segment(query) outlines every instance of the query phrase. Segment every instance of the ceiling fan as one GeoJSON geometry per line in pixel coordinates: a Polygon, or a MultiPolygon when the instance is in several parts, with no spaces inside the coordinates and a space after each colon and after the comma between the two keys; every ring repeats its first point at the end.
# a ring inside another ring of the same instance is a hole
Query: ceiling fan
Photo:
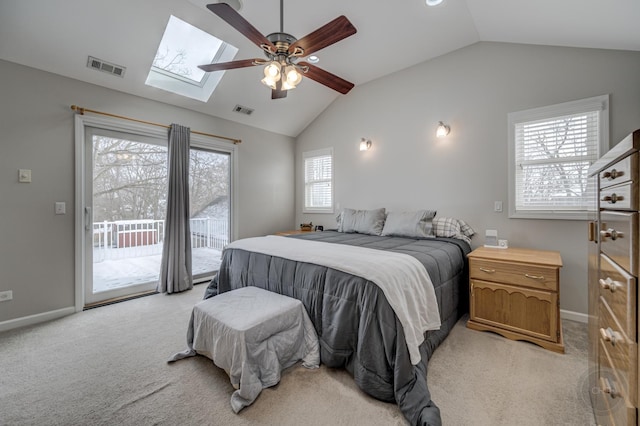
{"type": "Polygon", "coordinates": [[[207,8],[245,36],[252,42],[262,49],[268,59],[248,59],[219,63],[200,65],[199,68],[206,72],[234,69],[261,65],[265,65],[263,83],[272,89],[272,99],[278,99],[286,97],[288,90],[295,88],[304,75],[313,80],[343,94],[348,93],[355,85],[308,62],[299,61],[300,57],[305,57],[356,33],[356,29],[345,16],[340,16],[302,38],[298,39],[291,35],[283,32],[283,0],[280,0],[280,31],[264,36],[235,10],[226,3],[207,4],[207,8]]]}

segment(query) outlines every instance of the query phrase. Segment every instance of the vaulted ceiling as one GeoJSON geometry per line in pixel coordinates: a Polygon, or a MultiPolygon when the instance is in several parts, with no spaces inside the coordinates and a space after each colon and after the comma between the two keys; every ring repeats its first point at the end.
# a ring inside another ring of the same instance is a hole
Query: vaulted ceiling
{"type": "MultiPolygon", "coordinates": [[[[207,0],[111,0],[103,1],[71,0],[0,0],[0,59],[17,63],[98,85],[290,136],[296,136],[337,97],[344,96],[307,78],[284,99],[271,100],[271,91],[260,83],[262,66],[227,71],[208,102],[197,101],[145,85],[145,81],[169,17],[173,15],[240,48],[235,60],[262,57],[256,46],[226,23],[206,9],[207,0]],[[123,79],[87,68],[87,56],[92,56],[126,67],[123,79]],[[232,111],[238,104],[255,110],[248,116],[232,111]]],[[[356,34],[318,52],[320,67],[354,83],[356,87],[370,81],[480,41],[491,41],[640,51],[640,0],[446,0],[439,6],[427,7],[424,0],[381,1],[361,0],[284,0],[284,31],[299,39],[340,15],[345,15],[357,29],[356,34]]],[[[279,0],[243,0],[240,14],[263,34],[280,31],[279,0]]]]}

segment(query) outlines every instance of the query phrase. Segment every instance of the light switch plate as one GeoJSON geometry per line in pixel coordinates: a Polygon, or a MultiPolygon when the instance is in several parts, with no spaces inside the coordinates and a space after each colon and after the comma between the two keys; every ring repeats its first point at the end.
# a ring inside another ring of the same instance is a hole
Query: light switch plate
{"type": "Polygon", "coordinates": [[[31,181],[31,170],[29,169],[19,169],[19,182],[24,183],[30,183],[31,181]]]}
{"type": "Polygon", "coordinates": [[[55,205],[55,214],[58,215],[62,215],[66,214],[66,203],[64,202],[56,202],[55,205]]]}
{"type": "Polygon", "coordinates": [[[13,299],[13,294],[11,290],[7,290],[9,291],[4,291],[0,292],[0,302],[9,301],[13,299]]]}

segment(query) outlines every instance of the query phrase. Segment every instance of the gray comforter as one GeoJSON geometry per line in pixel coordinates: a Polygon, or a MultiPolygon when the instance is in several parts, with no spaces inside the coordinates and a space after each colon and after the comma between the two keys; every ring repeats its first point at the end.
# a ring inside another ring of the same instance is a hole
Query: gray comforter
{"type": "Polygon", "coordinates": [[[441,330],[428,332],[424,343],[420,347],[422,361],[415,365],[411,364],[402,326],[380,289],[374,284],[362,278],[325,267],[237,249],[224,250],[219,272],[209,285],[204,298],[245,286],[255,286],[299,299],[304,305],[319,336],[321,362],[329,367],[346,368],[354,377],[357,384],[363,391],[380,400],[396,403],[411,425],[441,425],[439,409],[431,399],[426,380],[427,362],[434,350],[445,338],[457,320],[467,309],[466,297],[468,285],[466,255],[470,250],[468,243],[455,239],[412,239],[351,234],[326,231],[293,236],[327,242],[355,245],[409,254],[424,264],[434,285],[442,323],[441,330]]]}

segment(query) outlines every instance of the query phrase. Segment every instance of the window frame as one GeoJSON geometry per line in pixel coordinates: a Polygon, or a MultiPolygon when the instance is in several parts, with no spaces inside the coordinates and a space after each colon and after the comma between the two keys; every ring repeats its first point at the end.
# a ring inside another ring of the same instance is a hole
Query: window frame
{"type": "Polygon", "coordinates": [[[303,152],[302,157],[303,189],[303,198],[302,196],[303,204],[302,209],[303,213],[330,214],[334,213],[334,169],[333,148],[333,147],[316,150],[303,152]],[[313,183],[307,181],[307,175],[306,171],[307,165],[307,160],[320,157],[325,157],[329,156],[331,160],[331,176],[329,180],[331,186],[330,201],[330,207],[308,207],[307,198],[307,186],[313,183]]]}
{"type": "MultiPolygon", "coordinates": [[[[547,106],[508,113],[508,182],[509,218],[538,219],[583,220],[588,219],[588,207],[573,210],[529,209],[517,208],[516,203],[516,134],[515,129],[517,124],[547,119],[552,120],[562,116],[596,111],[598,115],[599,136],[596,148],[597,152],[594,161],[607,151],[609,144],[609,94],[547,106]]],[[[592,187],[587,191],[593,191],[592,187]]]]}
{"type": "MultiPolygon", "coordinates": [[[[199,81],[159,68],[152,64],[144,84],[153,87],[203,102],[207,102],[210,98],[224,75],[225,71],[205,73],[199,81]]],[[[238,52],[238,48],[215,36],[175,16],[171,15],[168,21],[158,47],[159,50],[173,19],[189,26],[195,31],[199,31],[221,43],[215,52],[213,58],[210,63],[218,63],[232,61],[238,52]]],[[[189,40],[180,40],[186,43],[189,40]]],[[[178,22],[173,25],[180,25],[178,22]]]]}

